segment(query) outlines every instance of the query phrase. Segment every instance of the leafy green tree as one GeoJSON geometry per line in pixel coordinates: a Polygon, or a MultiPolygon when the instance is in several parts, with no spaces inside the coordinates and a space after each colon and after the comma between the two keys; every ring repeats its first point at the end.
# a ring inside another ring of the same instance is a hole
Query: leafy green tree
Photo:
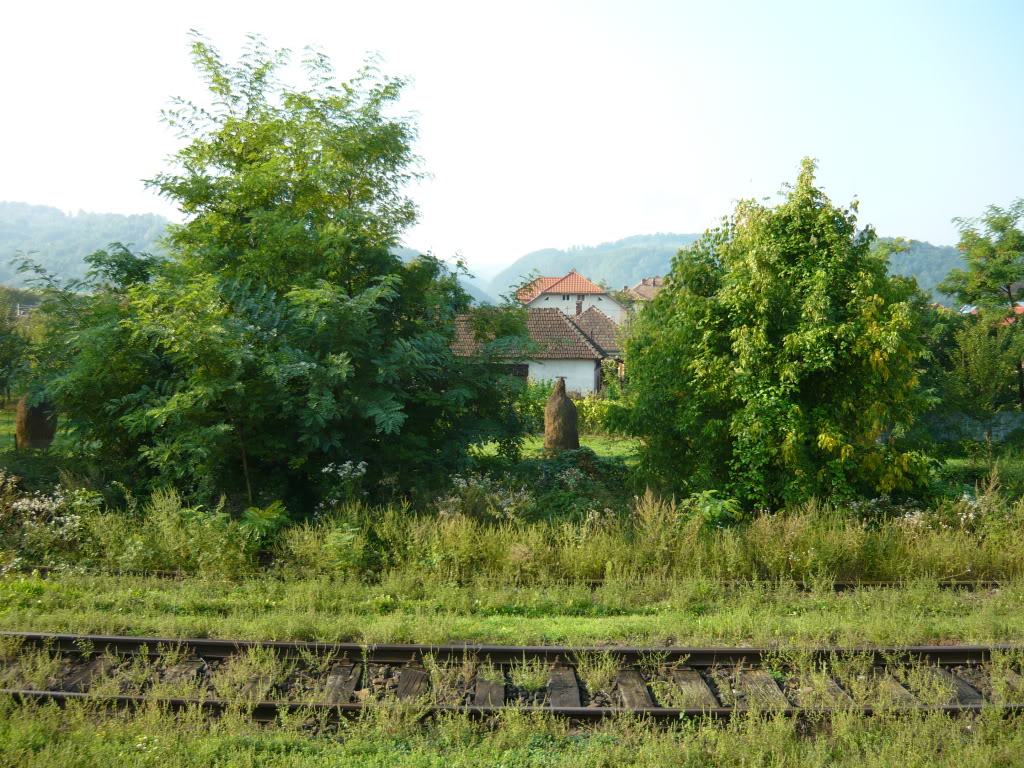
{"type": "Polygon", "coordinates": [[[400,189],[414,174],[413,125],[389,114],[404,84],[367,67],[351,82],[338,84],[326,58],[311,54],[304,62],[310,83],[300,90],[279,84],[275,75],[288,57],[253,38],[238,65],[225,64],[210,43],[196,37],[192,57],[212,92],[209,106],[180,102],[165,117],[188,142],[174,157],[174,169],[149,183],[179,205],[186,219],[168,234],[170,261],[157,263],[129,253],[107,252],[92,257],[101,269],[86,290],[51,290],[52,334],[39,367],[47,372],[45,387],[81,444],[144,477],[156,477],[207,499],[223,491],[262,504],[279,497],[310,509],[330,482],[329,467],[366,461],[370,476],[408,481],[459,466],[471,442],[515,438],[517,427],[509,418],[515,385],[491,356],[456,357],[451,349],[456,314],[467,311],[470,299],[458,285],[458,273],[429,255],[405,263],[394,254],[400,234],[415,218],[415,207],[400,189]]]}
{"type": "Polygon", "coordinates": [[[957,332],[955,336],[957,346],[952,358],[947,391],[950,395],[951,405],[958,410],[978,420],[984,425],[987,437],[991,441],[993,420],[997,414],[1012,405],[1012,399],[1006,396],[1012,392],[1010,379],[1015,356],[1012,346],[1013,334],[1010,326],[998,324],[993,326],[983,320],[975,320],[957,332]]]}
{"type": "Polygon", "coordinates": [[[27,364],[28,341],[15,313],[14,293],[5,289],[0,291],[0,399],[5,403],[17,378],[27,364]]]}
{"type": "Polygon", "coordinates": [[[928,403],[917,382],[924,353],[919,315],[925,299],[910,279],[887,276],[886,256],[871,249],[876,236],[870,227],[857,231],[854,210],[835,207],[814,184],[814,161],[805,160],[797,181],[781,204],[773,208],[754,201],[740,201],[733,216],[677,255],[668,284],[634,322],[627,344],[629,407],[618,412],[619,424],[643,439],[642,463],[671,490],[691,493],[714,489],[753,506],[769,506],[806,499],[909,489],[926,478],[927,458],[901,444],[901,438],[928,403]]]}
{"type": "Polygon", "coordinates": [[[1021,221],[1024,216],[1024,199],[1018,199],[1008,209],[990,205],[980,218],[954,218],[961,231],[959,246],[966,263],[966,269],[954,269],[939,287],[943,291],[957,297],[960,301],[978,306],[982,314],[993,323],[1003,322],[1012,325],[1007,341],[1008,347],[1015,350],[1013,364],[1017,371],[1018,405],[1024,409],[1024,335],[1017,320],[1017,307],[1024,296],[1024,231],[1021,227],[1021,221]]]}

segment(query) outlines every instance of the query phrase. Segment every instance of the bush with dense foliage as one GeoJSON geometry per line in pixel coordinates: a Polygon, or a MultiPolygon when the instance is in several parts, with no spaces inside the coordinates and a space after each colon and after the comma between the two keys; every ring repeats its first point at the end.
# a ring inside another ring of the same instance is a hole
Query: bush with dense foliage
{"type": "Polygon", "coordinates": [[[714,488],[751,506],[769,507],[813,498],[841,498],[906,491],[926,483],[927,457],[900,442],[928,402],[918,382],[925,356],[922,322],[924,298],[910,279],[888,276],[884,252],[873,251],[874,230],[857,228],[854,210],[835,207],[814,184],[814,163],[807,159],[796,183],[776,208],[752,200],[739,203],[733,216],[676,257],[669,283],[639,316],[625,348],[631,386],[628,409],[619,409],[618,423],[643,440],[642,465],[667,488],[688,494],[714,488]]]}

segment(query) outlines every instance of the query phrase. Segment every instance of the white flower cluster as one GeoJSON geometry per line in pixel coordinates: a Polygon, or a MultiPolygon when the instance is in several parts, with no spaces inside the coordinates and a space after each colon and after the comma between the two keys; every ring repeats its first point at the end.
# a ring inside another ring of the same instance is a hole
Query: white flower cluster
{"type": "Polygon", "coordinates": [[[351,461],[347,461],[342,464],[337,464],[331,463],[322,468],[322,473],[335,475],[340,481],[349,481],[361,479],[366,474],[368,465],[365,461],[361,461],[355,464],[351,461]]]}
{"type": "MultiPolygon", "coordinates": [[[[323,515],[345,502],[353,500],[357,493],[357,488],[362,478],[366,475],[368,466],[365,461],[354,462],[350,460],[341,464],[331,463],[323,467],[321,473],[327,475],[333,490],[317,506],[315,511],[317,515],[323,515]]],[[[363,491],[361,495],[366,496],[369,492],[363,491]]]]}
{"type": "Polygon", "coordinates": [[[25,494],[18,489],[18,478],[0,471],[0,525],[7,533],[20,538],[19,548],[32,552],[32,558],[36,563],[46,559],[54,552],[76,546],[84,533],[85,526],[82,516],[99,510],[103,498],[97,493],[82,489],[68,491],[58,487],[48,494],[41,491],[25,494]]]}
{"type": "Polygon", "coordinates": [[[49,544],[61,544],[74,541],[80,536],[82,529],[82,519],[77,502],[81,501],[77,492],[67,493],[58,488],[49,494],[38,491],[11,501],[6,507],[6,514],[19,523],[24,537],[30,541],[49,544]]]}
{"type": "Polygon", "coordinates": [[[577,467],[568,467],[557,474],[557,480],[568,490],[574,491],[582,489],[589,485],[590,481],[586,473],[577,467]]]}
{"type": "Polygon", "coordinates": [[[490,477],[475,474],[466,476],[454,475],[450,478],[451,490],[448,494],[440,497],[436,501],[439,514],[443,517],[471,516],[492,517],[503,519],[514,519],[526,511],[535,502],[532,494],[528,489],[504,486],[490,477]]]}
{"type": "Polygon", "coordinates": [[[968,526],[974,523],[982,514],[984,510],[984,505],[976,498],[971,494],[965,492],[960,499],[960,508],[958,516],[961,526],[968,526]]]}
{"type": "Polygon", "coordinates": [[[858,516],[865,523],[886,518],[893,519],[914,519],[927,517],[927,512],[916,505],[896,502],[886,495],[866,500],[855,500],[848,503],[848,508],[858,516]]]}

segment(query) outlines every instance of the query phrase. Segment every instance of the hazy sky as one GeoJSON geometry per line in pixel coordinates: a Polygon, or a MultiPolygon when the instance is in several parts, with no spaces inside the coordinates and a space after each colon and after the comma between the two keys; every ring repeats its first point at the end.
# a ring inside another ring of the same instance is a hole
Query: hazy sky
{"type": "Polygon", "coordinates": [[[433,176],[411,190],[421,209],[421,222],[405,239],[409,245],[447,256],[460,250],[482,274],[534,249],[603,242],[636,233],[701,231],[730,211],[736,199],[769,195],[794,178],[803,155],[820,159],[819,180],[836,202],[861,201],[861,223],[873,223],[880,232],[948,244],[957,241],[951,217],[969,216],[1024,195],[1024,1],[1011,2],[702,2],[422,2],[229,2],[117,3],[6,3],[0,28],[3,116],[0,122],[0,199],[49,204],[71,211],[177,213],[142,185],[179,144],[158,115],[173,95],[203,96],[189,60],[187,30],[196,27],[232,58],[248,32],[262,33],[274,47],[321,46],[346,77],[370,50],[381,53],[386,73],[414,78],[402,106],[417,115],[423,169],[433,176]]]}

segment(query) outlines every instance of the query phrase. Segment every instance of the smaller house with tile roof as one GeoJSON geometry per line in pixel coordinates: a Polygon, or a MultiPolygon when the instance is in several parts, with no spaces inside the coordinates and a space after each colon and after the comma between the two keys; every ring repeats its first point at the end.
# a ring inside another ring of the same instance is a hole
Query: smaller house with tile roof
{"type": "Polygon", "coordinates": [[[635,302],[646,302],[652,300],[660,291],[664,287],[666,278],[659,276],[652,276],[654,277],[643,278],[636,284],[632,286],[624,286],[622,292],[635,302]]]}
{"type": "MultiPolygon", "coordinates": [[[[509,356],[525,360],[522,373],[535,381],[553,380],[564,376],[567,391],[587,394],[600,389],[602,372],[601,361],[609,354],[586,334],[574,320],[557,308],[531,309],[527,311],[526,324],[529,338],[535,348],[531,350],[510,350],[509,356]]],[[[482,345],[474,335],[468,315],[456,317],[455,334],[452,347],[456,354],[468,356],[476,353],[482,345]]],[[[603,322],[597,316],[589,316],[584,324],[594,328],[603,322]]],[[[614,335],[609,334],[605,324],[602,331],[604,341],[612,346],[614,335]]],[[[604,320],[614,326],[606,316],[604,320]]]]}
{"type": "Polygon", "coordinates": [[[517,299],[531,309],[557,309],[569,316],[579,315],[592,307],[600,310],[616,323],[623,323],[627,317],[627,309],[618,302],[604,289],[573,269],[567,274],[561,277],[539,277],[527,284],[517,292],[517,299]]]}
{"type": "MultiPolygon", "coordinates": [[[[1024,315],[1024,303],[1017,302],[1012,308],[1012,316],[1008,313],[998,324],[1002,326],[1012,325],[1017,321],[1017,317],[1024,315]]],[[[978,315],[979,311],[979,307],[965,307],[960,310],[962,314],[978,315]]]]}

